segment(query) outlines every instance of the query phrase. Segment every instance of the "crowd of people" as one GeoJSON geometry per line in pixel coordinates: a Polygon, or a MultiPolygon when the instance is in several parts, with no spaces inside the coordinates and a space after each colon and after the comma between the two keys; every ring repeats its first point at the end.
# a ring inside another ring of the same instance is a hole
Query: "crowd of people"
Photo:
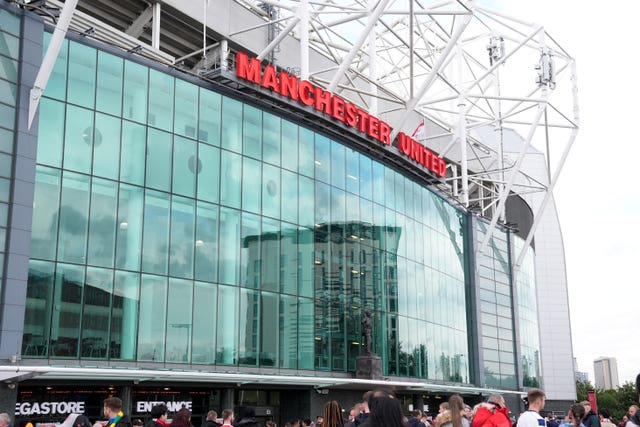
{"type": "MultiPolygon", "coordinates": [[[[590,402],[585,401],[571,405],[564,417],[555,417],[549,412],[544,419],[542,412],[545,406],[546,396],[542,389],[529,389],[526,400],[529,409],[518,416],[517,420],[510,416],[504,397],[499,394],[492,395],[484,402],[476,405],[472,408],[466,404],[461,396],[455,394],[439,406],[437,416],[432,417],[419,410],[414,410],[409,417],[405,416],[400,402],[392,391],[383,389],[366,392],[363,396],[362,401],[349,409],[348,418],[344,417],[345,412],[337,401],[333,400],[326,402],[323,413],[313,422],[308,418],[297,419],[285,423],[284,427],[640,427],[640,413],[638,406],[634,404],[620,422],[614,422],[606,408],[600,408],[597,414],[591,407],[590,402]]],[[[173,414],[170,423],[168,406],[163,403],[157,404],[151,408],[149,421],[144,422],[140,419],[132,420],[124,414],[122,400],[116,397],[110,397],[104,400],[103,415],[109,421],[92,424],[85,415],[70,416],[60,427],[193,427],[190,410],[184,407],[173,414]]],[[[257,420],[253,408],[246,407],[240,419],[236,420],[233,409],[224,409],[219,417],[217,411],[209,411],[205,421],[201,427],[277,427],[274,421],[266,421],[264,426],[257,420]]],[[[10,417],[3,412],[0,416],[0,427],[10,427],[10,417]]],[[[636,380],[636,388],[640,402],[640,374],[636,380]]]]}

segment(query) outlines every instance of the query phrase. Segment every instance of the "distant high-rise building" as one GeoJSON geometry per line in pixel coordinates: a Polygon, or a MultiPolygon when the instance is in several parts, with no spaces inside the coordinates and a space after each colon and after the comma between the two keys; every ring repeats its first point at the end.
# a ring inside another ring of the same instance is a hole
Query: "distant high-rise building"
{"type": "Polygon", "coordinates": [[[595,386],[600,389],[605,389],[603,390],[618,388],[619,384],[617,365],[616,359],[611,357],[602,357],[594,361],[595,386]]]}
{"type": "Polygon", "coordinates": [[[576,382],[585,382],[589,381],[588,373],[584,371],[580,371],[578,365],[577,360],[574,356],[573,360],[574,372],[574,378],[576,382]]]}

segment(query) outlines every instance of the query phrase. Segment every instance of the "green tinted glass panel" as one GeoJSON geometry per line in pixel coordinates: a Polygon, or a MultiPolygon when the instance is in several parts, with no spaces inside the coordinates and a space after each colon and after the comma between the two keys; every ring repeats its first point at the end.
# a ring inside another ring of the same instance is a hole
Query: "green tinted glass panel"
{"type": "Polygon", "coordinates": [[[240,212],[233,209],[221,208],[219,220],[220,221],[219,230],[220,248],[221,248],[219,260],[219,281],[222,283],[237,285],[239,283],[238,260],[240,257],[240,248],[241,244],[240,233],[240,212]]]}
{"type": "Polygon", "coordinates": [[[175,133],[181,135],[194,139],[197,137],[198,99],[198,88],[195,84],[188,83],[182,80],[176,79],[175,84],[175,133]]]}
{"type": "Polygon", "coordinates": [[[118,204],[118,212],[116,230],[116,267],[121,269],[136,270],[140,270],[141,251],[142,247],[143,215],[144,193],[142,188],[125,184],[120,185],[118,204]]]}
{"type": "Polygon", "coordinates": [[[221,119],[221,95],[211,91],[201,88],[200,89],[200,103],[198,137],[201,141],[218,146],[220,145],[221,119]]]}
{"type": "MultiPolygon", "coordinates": [[[[13,132],[6,129],[0,129],[0,151],[9,153],[13,153],[13,140],[14,136],[13,132]]],[[[41,109],[42,107],[42,100],[41,102],[41,109]]]]}
{"type": "Polygon", "coordinates": [[[220,149],[204,144],[199,144],[198,151],[198,161],[199,171],[197,181],[197,198],[203,200],[214,202],[218,202],[219,198],[220,170],[220,149]]]}
{"type": "Polygon", "coordinates": [[[173,128],[174,86],[174,78],[171,76],[156,70],[151,69],[149,75],[149,101],[148,124],[170,132],[173,128]]]}
{"type": "Polygon", "coordinates": [[[331,146],[331,140],[321,135],[316,135],[315,142],[315,179],[320,180],[326,183],[330,183],[330,164],[331,158],[330,154],[331,146]]]}
{"type": "Polygon", "coordinates": [[[241,255],[241,285],[247,287],[258,288],[261,281],[261,237],[261,218],[257,215],[245,212],[242,216],[242,223],[241,240],[242,244],[241,255]]]}
{"type": "Polygon", "coordinates": [[[11,181],[8,181],[10,180],[4,178],[0,178],[0,202],[7,202],[9,201],[9,197],[11,194],[11,181]]]}
{"type": "Polygon", "coordinates": [[[196,154],[196,141],[176,136],[174,137],[173,158],[172,189],[173,193],[192,197],[195,196],[196,188],[196,177],[202,169],[202,163],[198,158],[196,154]]]}
{"type": "Polygon", "coordinates": [[[298,175],[283,169],[282,174],[282,187],[280,197],[282,217],[283,220],[292,223],[298,223],[298,209],[294,208],[298,203],[298,175]]]}
{"type": "Polygon", "coordinates": [[[256,213],[260,213],[261,205],[261,162],[244,156],[243,161],[242,192],[242,208],[244,210],[256,213]]]}
{"type": "Polygon", "coordinates": [[[51,260],[55,260],[56,245],[51,243],[57,240],[60,186],[61,174],[60,170],[37,165],[36,170],[36,183],[35,188],[31,238],[31,258],[35,258],[51,260]]]}
{"type": "Polygon", "coordinates": [[[7,10],[0,10],[0,27],[3,31],[11,33],[19,37],[20,33],[21,22],[20,17],[11,13],[7,10]]]}
{"type": "Polygon", "coordinates": [[[71,103],[83,106],[89,108],[93,108],[95,103],[96,56],[96,49],[71,41],[69,45],[69,55],[67,101],[71,103]]]}
{"type": "Polygon", "coordinates": [[[238,322],[239,288],[221,285],[218,288],[217,332],[216,351],[216,363],[219,364],[233,365],[237,364],[238,346],[237,338],[238,322]]]}
{"type": "Polygon", "coordinates": [[[170,303],[167,308],[166,361],[186,363],[190,362],[191,356],[191,337],[192,321],[191,310],[187,309],[193,306],[193,282],[188,280],[174,279],[169,279],[169,299],[170,303]]]}
{"type": "Polygon", "coordinates": [[[202,202],[198,202],[197,209],[195,244],[195,279],[203,281],[214,282],[217,280],[218,266],[218,206],[202,202]]]}
{"type": "Polygon", "coordinates": [[[0,31],[0,55],[4,55],[15,59],[19,59],[19,52],[20,42],[18,37],[0,31]]]}
{"type": "Polygon", "coordinates": [[[345,168],[345,157],[346,159],[345,147],[341,144],[335,141],[331,141],[331,185],[335,186],[341,189],[345,189],[345,179],[346,175],[345,168]]]}
{"type": "Polygon", "coordinates": [[[282,120],[282,148],[281,161],[282,167],[294,172],[298,171],[298,126],[295,124],[286,120],[282,120]]]}
{"type": "Polygon", "coordinates": [[[0,104],[0,126],[11,129],[14,129],[15,123],[15,108],[4,104],[0,104]]]}
{"type": "Polygon", "coordinates": [[[12,156],[8,155],[9,154],[0,153],[0,176],[11,177],[12,173],[12,167],[11,169],[12,161],[12,156]]]}
{"type": "Polygon", "coordinates": [[[138,124],[127,121],[123,121],[122,126],[122,140],[120,162],[120,179],[126,182],[143,186],[145,174],[146,140],[146,127],[138,124]]]}
{"type": "Polygon", "coordinates": [[[314,246],[314,234],[312,230],[304,227],[299,227],[298,230],[298,277],[298,292],[300,296],[313,297],[314,283],[315,255],[314,246]]]}
{"type": "Polygon", "coordinates": [[[258,362],[259,342],[259,332],[260,334],[259,317],[260,308],[259,301],[259,294],[257,291],[248,289],[240,289],[240,305],[239,309],[242,314],[239,318],[238,341],[239,339],[238,352],[238,360],[240,365],[252,366],[256,366],[258,362]]]}
{"type": "Polygon", "coordinates": [[[279,327],[273,329],[279,333],[279,360],[281,368],[297,369],[298,351],[298,312],[297,297],[283,294],[280,298],[279,312],[280,310],[279,327]]]}
{"type": "Polygon", "coordinates": [[[299,224],[306,227],[313,227],[314,223],[314,210],[309,208],[310,206],[314,206],[314,183],[312,179],[303,176],[299,176],[298,199],[299,224]]]}
{"type": "Polygon", "coordinates": [[[281,119],[278,117],[271,114],[265,113],[263,121],[263,161],[280,166],[281,160],[281,119]]]}
{"type": "Polygon", "coordinates": [[[281,196],[280,171],[279,168],[266,164],[264,164],[262,172],[262,210],[263,214],[274,218],[280,218],[281,196]]]}
{"type": "MultiPolygon", "coordinates": [[[[17,95],[17,85],[6,80],[0,79],[0,102],[14,106],[16,105],[17,95]]],[[[1,66],[2,61],[0,61],[1,66]]]]}
{"type": "Polygon", "coordinates": [[[102,51],[98,51],[98,67],[97,78],[96,101],[96,109],[113,115],[120,116],[122,112],[123,74],[124,72],[123,59],[102,51]]]}
{"type": "Polygon", "coordinates": [[[80,327],[82,323],[81,310],[77,310],[83,302],[84,280],[84,267],[67,264],[57,264],[54,293],[54,309],[52,314],[51,337],[51,347],[50,352],[52,357],[71,358],[78,358],[80,327]]]}
{"type": "Polygon", "coordinates": [[[86,262],[86,253],[89,201],[89,177],[85,175],[64,171],[62,179],[62,187],[60,201],[60,210],[58,246],[58,260],[83,264],[86,262]]]}
{"type": "MultiPolygon", "coordinates": [[[[67,76],[68,44],[68,39],[63,40],[63,41],[54,66],[53,70],[49,79],[43,95],[46,97],[62,100],[66,100],[67,76]]],[[[51,38],[51,34],[45,31],[44,35],[43,58],[47,50],[51,38]]]]}
{"type": "Polygon", "coordinates": [[[164,350],[166,327],[167,293],[167,278],[156,276],[143,274],[141,279],[140,294],[138,335],[137,352],[137,359],[143,361],[164,361],[164,350]]]}
{"type": "Polygon", "coordinates": [[[93,146],[95,142],[94,131],[94,114],[92,111],[67,104],[67,116],[65,132],[64,157],[64,168],[67,169],[90,174],[91,168],[93,146]]]}
{"type": "Polygon", "coordinates": [[[242,146],[242,103],[227,97],[222,97],[222,130],[221,145],[223,148],[237,152],[241,152],[242,146]]]}
{"type": "Polygon", "coordinates": [[[215,362],[216,332],[217,294],[217,286],[209,283],[195,282],[194,286],[193,321],[192,356],[192,363],[205,364],[211,364],[215,362]]]}
{"type": "Polygon", "coordinates": [[[172,162],[172,134],[156,130],[150,128],[148,132],[147,145],[146,180],[146,186],[152,188],[165,191],[170,191],[171,185],[171,174],[167,172],[171,170],[172,162]]]}
{"type": "Polygon", "coordinates": [[[257,159],[261,159],[262,144],[262,111],[254,107],[248,105],[244,105],[243,130],[243,154],[257,159]]]}
{"type": "Polygon", "coordinates": [[[0,227],[0,251],[4,251],[5,249],[6,239],[6,235],[7,231],[6,228],[2,227],[0,227]]]}
{"type": "Polygon", "coordinates": [[[242,156],[223,150],[221,154],[220,195],[220,203],[224,205],[239,208],[240,206],[241,194],[242,156]]]}
{"type": "Polygon", "coordinates": [[[260,366],[271,367],[278,366],[280,329],[279,324],[280,315],[279,310],[280,304],[279,295],[274,293],[261,292],[260,329],[260,345],[259,362],[260,366]]]}
{"type": "Polygon", "coordinates": [[[150,190],[147,190],[145,195],[144,216],[144,227],[142,253],[142,271],[159,274],[167,274],[168,270],[169,240],[169,194],[150,190]]]}
{"type": "Polygon", "coordinates": [[[8,217],[8,205],[4,203],[0,203],[0,226],[6,226],[8,217]]]}
{"type": "Polygon", "coordinates": [[[111,307],[113,287],[113,270],[109,269],[87,267],[83,306],[82,325],[82,330],[80,346],[80,356],[84,358],[96,358],[103,359],[107,358],[108,352],[110,320],[111,320],[111,307]]]}
{"type": "Polygon", "coordinates": [[[280,223],[279,221],[263,217],[262,226],[261,242],[262,246],[261,263],[261,288],[265,290],[275,291],[279,290],[280,274],[280,223]]]}
{"type": "Polygon", "coordinates": [[[195,227],[195,200],[176,196],[173,196],[171,206],[171,223],[170,254],[169,275],[176,277],[193,278],[194,257],[195,245],[194,235],[195,227]]]}
{"type": "Polygon", "coordinates": [[[115,246],[116,238],[116,214],[118,197],[117,196],[117,182],[100,179],[94,177],[91,190],[91,200],[89,228],[89,237],[87,259],[87,264],[105,267],[113,267],[114,263],[115,246]]]}
{"type": "Polygon", "coordinates": [[[94,136],[93,152],[93,174],[96,175],[116,180],[118,178],[120,154],[121,120],[117,118],[99,113],[96,113],[96,120],[94,136]]]}
{"type": "Polygon", "coordinates": [[[294,295],[297,293],[298,285],[298,232],[295,226],[283,223],[280,241],[280,249],[282,254],[280,260],[281,276],[280,287],[280,291],[285,293],[294,295]]]}
{"type": "Polygon", "coordinates": [[[130,61],[125,61],[123,100],[123,117],[141,123],[146,123],[147,119],[148,75],[148,68],[130,61]]]}
{"type": "Polygon", "coordinates": [[[51,323],[51,315],[53,311],[53,301],[54,277],[55,264],[51,262],[38,261],[31,259],[29,265],[26,305],[25,307],[24,330],[22,346],[22,355],[32,357],[46,357],[49,351],[51,323]]]}
{"type": "Polygon", "coordinates": [[[314,177],[314,133],[308,129],[300,128],[299,131],[299,170],[298,168],[300,174],[310,177],[314,177]]]}
{"type": "Polygon", "coordinates": [[[137,330],[139,307],[140,275],[137,273],[122,271],[116,271],[115,276],[111,317],[112,317],[109,348],[109,356],[111,359],[130,360],[134,360],[136,353],[136,346],[137,330]]]}
{"type": "Polygon", "coordinates": [[[346,149],[346,171],[345,169],[346,177],[345,183],[346,185],[346,190],[354,194],[359,194],[359,185],[360,181],[359,170],[359,160],[360,154],[355,151],[350,149],[346,149]]]}
{"type": "Polygon", "coordinates": [[[298,369],[314,369],[314,345],[315,341],[314,328],[314,303],[312,299],[300,298],[299,301],[298,328],[298,369]]]}

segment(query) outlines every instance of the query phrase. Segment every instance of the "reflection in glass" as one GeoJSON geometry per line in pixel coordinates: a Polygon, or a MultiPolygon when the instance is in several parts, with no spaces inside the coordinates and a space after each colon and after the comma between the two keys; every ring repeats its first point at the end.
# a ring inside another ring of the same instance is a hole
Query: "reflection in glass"
{"type": "Polygon", "coordinates": [[[194,239],[195,217],[195,200],[174,196],[171,205],[171,230],[170,253],[170,262],[169,275],[176,277],[193,278],[194,253],[196,244],[194,239]]]}
{"type": "Polygon", "coordinates": [[[114,284],[111,326],[111,334],[109,346],[109,357],[113,359],[130,360],[134,360],[136,353],[136,344],[139,307],[140,276],[138,273],[123,271],[116,271],[114,284]]]}
{"type": "Polygon", "coordinates": [[[120,116],[122,112],[123,70],[123,59],[107,53],[103,51],[98,51],[97,83],[96,96],[96,110],[102,111],[116,116],[120,116]]]}
{"type": "Polygon", "coordinates": [[[32,357],[46,357],[49,351],[51,320],[51,314],[53,306],[54,274],[54,270],[55,264],[51,262],[35,261],[33,259],[29,261],[29,270],[25,312],[23,339],[22,340],[22,355],[32,357]]]}
{"type": "Polygon", "coordinates": [[[142,251],[142,271],[146,272],[166,275],[168,271],[169,239],[169,195],[165,193],[149,190],[147,190],[145,196],[144,211],[144,229],[142,251]]]}
{"type": "Polygon", "coordinates": [[[76,42],[71,41],[69,44],[69,60],[67,98],[68,102],[90,108],[94,107],[96,63],[96,49],[87,46],[76,42]]]}
{"type": "Polygon", "coordinates": [[[198,140],[217,146],[220,146],[220,137],[221,127],[220,123],[221,119],[221,95],[211,91],[201,88],[200,89],[199,129],[198,134],[198,140]]]}
{"type": "Polygon", "coordinates": [[[131,61],[125,61],[124,81],[123,102],[123,117],[141,123],[146,123],[147,119],[148,75],[149,69],[146,67],[131,61]]]}
{"type": "Polygon", "coordinates": [[[259,292],[254,290],[246,289],[240,289],[239,323],[238,336],[239,341],[238,354],[239,359],[238,361],[240,365],[257,366],[259,349],[258,348],[260,327],[259,324],[260,319],[259,314],[260,310],[259,299],[259,292]]]}
{"type": "Polygon", "coordinates": [[[61,182],[61,174],[60,170],[37,165],[36,168],[36,182],[34,196],[34,204],[31,237],[31,259],[35,258],[51,260],[55,260],[56,246],[51,243],[57,241],[59,206],[59,197],[61,182]]]}
{"type": "Polygon", "coordinates": [[[136,271],[140,269],[140,265],[142,242],[142,226],[144,193],[142,188],[125,184],[120,184],[117,223],[117,230],[116,267],[136,271]]]}
{"type": "Polygon", "coordinates": [[[193,320],[192,363],[211,364],[215,362],[216,334],[216,316],[217,310],[213,307],[218,307],[217,300],[217,286],[209,283],[195,282],[194,286],[193,311],[194,318],[193,320]]]}
{"type": "Polygon", "coordinates": [[[57,307],[53,311],[51,331],[51,356],[60,357],[78,357],[78,341],[80,332],[81,318],[82,314],[80,308],[82,303],[84,286],[84,267],[80,266],[65,264],[58,264],[55,277],[54,298],[54,307],[57,307]]]}
{"type": "Polygon", "coordinates": [[[94,178],[92,182],[91,197],[91,203],[89,227],[89,236],[87,260],[87,264],[107,267],[112,267],[114,264],[114,258],[116,235],[117,184],[116,182],[97,178],[94,178]]]}
{"type": "Polygon", "coordinates": [[[124,120],[122,126],[122,145],[120,161],[120,178],[122,181],[138,185],[143,185],[145,176],[145,166],[144,168],[146,153],[146,127],[124,120]]]}
{"type": "Polygon", "coordinates": [[[175,134],[179,134],[194,139],[197,137],[197,123],[198,111],[196,107],[198,104],[198,87],[192,84],[176,78],[175,85],[175,134]]]}
{"type": "Polygon", "coordinates": [[[40,135],[40,142],[37,147],[37,163],[58,167],[60,167],[62,162],[62,151],[64,134],[65,114],[65,104],[46,98],[41,98],[40,107],[38,135],[40,135]],[[46,135],[46,142],[42,141],[42,135],[46,135]]]}
{"type": "Polygon", "coordinates": [[[121,120],[104,114],[96,113],[96,120],[94,134],[93,155],[94,161],[92,174],[112,179],[117,179],[118,173],[120,154],[121,120]]]}
{"type": "Polygon", "coordinates": [[[148,125],[156,127],[171,132],[173,128],[174,84],[174,78],[171,76],[154,69],[150,69],[149,74],[149,90],[148,113],[148,125]]]}
{"type": "Polygon", "coordinates": [[[83,305],[81,345],[80,347],[81,357],[96,358],[106,358],[107,354],[111,312],[113,280],[113,270],[87,267],[86,280],[83,305]]]}
{"type": "Polygon", "coordinates": [[[83,264],[86,262],[86,249],[88,220],[89,198],[89,177],[87,176],[65,171],[62,178],[62,186],[60,202],[60,210],[58,246],[58,260],[83,264]]]}
{"type": "Polygon", "coordinates": [[[137,360],[141,361],[164,361],[164,350],[166,327],[167,293],[167,278],[153,275],[142,275],[140,291],[139,325],[138,332],[137,360]]]}
{"type": "Polygon", "coordinates": [[[70,105],[67,105],[66,122],[64,150],[64,168],[86,173],[90,173],[91,169],[92,151],[95,140],[94,133],[94,115],[92,111],[70,105]]]}
{"type": "Polygon", "coordinates": [[[198,202],[197,207],[196,229],[195,240],[195,279],[214,283],[217,279],[218,265],[218,206],[202,202],[198,202]]]}
{"type": "Polygon", "coordinates": [[[185,307],[193,307],[193,282],[188,280],[175,279],[171,278],[169,282],[169,297],[167,311],[166,362],[174,362],[189,363],[191,356],[191,336],[192,322],[190,310],[185,310],[185,307]]]}
{"type": "Polygon", "coordinates": [[[232,365],[237,363],[238,345],[236,340],[238,328],[238,308],[239,304],[238,297],[238,288],[228,286],[220,285],[218,294],[217,329],[216,354],[216,363],[221,364],[232,365]]]}

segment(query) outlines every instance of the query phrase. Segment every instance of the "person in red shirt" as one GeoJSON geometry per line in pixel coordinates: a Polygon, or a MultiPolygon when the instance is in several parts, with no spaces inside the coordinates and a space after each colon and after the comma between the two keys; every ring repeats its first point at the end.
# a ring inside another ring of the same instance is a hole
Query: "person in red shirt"
{"type": "Polygon", "coordinates": [[[505,403],[503,396],[496,394],[489,397],[486,403],[482,403],[478,408],[473,419],[471,427],[513,427],[509,415],[509,411],[505,403]]]}

